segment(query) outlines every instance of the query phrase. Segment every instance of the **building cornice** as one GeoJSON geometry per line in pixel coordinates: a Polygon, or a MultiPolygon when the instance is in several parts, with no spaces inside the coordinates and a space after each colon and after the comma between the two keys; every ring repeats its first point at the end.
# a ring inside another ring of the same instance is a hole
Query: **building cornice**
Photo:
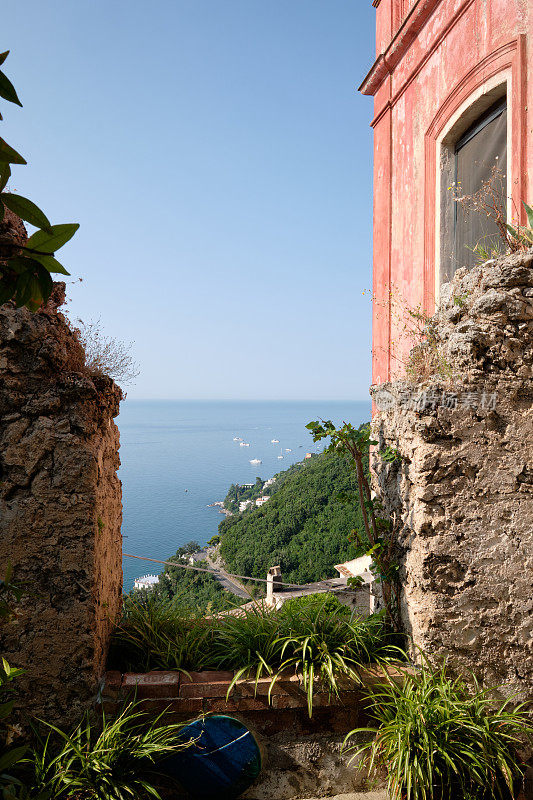
{"type": "Polygon", "coordinates": [[[360,92],[366,95],[374,95],[385,79],[395,68],[407,51],[414,40],[441,0],[418,0],[407,16],[384,53],[380,54],[359,88],[360,92]]]}

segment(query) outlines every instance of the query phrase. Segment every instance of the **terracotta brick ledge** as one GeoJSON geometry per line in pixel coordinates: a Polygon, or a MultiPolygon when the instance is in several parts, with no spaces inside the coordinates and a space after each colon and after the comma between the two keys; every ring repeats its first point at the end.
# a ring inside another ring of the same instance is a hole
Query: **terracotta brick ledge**
{"type": "MultiPolygon", "coordinates": [[[[186,717],[204,713],[254,713],[276,710],[307,710],[307,697],[301,686],[300,677],[293,674],[282,675],[274,684],[269,702],[268,694],[271,682],[269,678],[262,678],[257,683],[257,689],[254,680],[239,680],[226,701],[229,687],[235,675],[229,671],[211,671],[182,673],[175,671],[153,671],[146,673],[122,673],[110,670],[105,676],[99,698],[105,711],[113,714],[126,699],[135,697],[144,703],[147,710],[158,711],[167,709],[175,715],[186,717]]],[[[339,680],[341,691],[339,697],[330,696],[327,691],[315,691],[313,706],[317,710],[325,708],[354,711],[361,707],[361,688],[352,682],[339,680]]],[[[383,679],[382,671],[376,667],[368,667],[362,676],[365,685],[374,684],[383,679]]],[[[386,672],[392,676],[402,674],[397,668],[389,667],[386,672]]]]}

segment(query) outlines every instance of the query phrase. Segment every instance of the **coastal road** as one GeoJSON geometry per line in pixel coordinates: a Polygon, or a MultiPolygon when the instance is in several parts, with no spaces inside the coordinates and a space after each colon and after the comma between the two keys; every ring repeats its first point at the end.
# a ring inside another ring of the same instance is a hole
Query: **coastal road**
{"type": "Polygon", "coordinates": [[[251,600],[250,595],[245,588],[237,579],[233,578],[219,565],[212,561],[208,553],[207,555],[207,561],[209,565],[213,570],[214,577],[217,579],[223,588],[241,598],[251,600]]]}

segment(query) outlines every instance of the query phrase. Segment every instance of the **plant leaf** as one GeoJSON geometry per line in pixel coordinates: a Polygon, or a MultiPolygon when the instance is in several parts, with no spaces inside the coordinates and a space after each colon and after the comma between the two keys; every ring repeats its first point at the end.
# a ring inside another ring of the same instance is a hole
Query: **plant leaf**
{"type": "Polygon", "coordinates": [[[19,275],[29,270],[33,269],[41,263],[32,258],[21,256],[14,256],[7,261],[8,268],[14,272],[19,275]]]}
{"type": "Polygon", "coordinates": [[[68,276],[70,274],[61,263],[54,258],[54,256],[50,255],[32,254],[32,258],[36,261],[40,263],[49,273],[59,273],[68,276]]]}
{"type": "Polygon", "coordinates": [[[13,748],[12,750],[8,751],[0,757],[0,772],[8,769],[21,760],[24,756],[27,750],[27,747],[23,746],[21,747],[13,748]]]}
{"type": "Polygon", "coordinates": [[[524,202],[524,206],[527,214],[529,226],[531,228],[533,228],[533,208],[529,205],[525,203],[524,202]]]}
{"type": "Polygon", "coordinates": [[[52,291],[53,287],[53,281],[49,272],[45,268],[41,266],[39,270],[38,269],[37,279],[43,301],[47,301],[52,291]]]}
{"type": "Polygon", "coordinates": [[[37,250],[52,255],[55,251],[63,246],[71,239],[79,228],[79,224],[75,223],[54,225],[50,227],[50,233],[40,230],[33,234],[28,241],[25,249],[30,250],[37,250]]]}
{"type": "Polygon", "coordinates": [[[0,54],[0,65],[2,65],[5,61],[10,51],[9,50],[1,53],[0,54]]]}
{"type": "Polygon", "coordinates": [[[2,71],[0,71],[0,96],[9,101],[22,107],[22,104],[19,99],[15,89],[12,83],[2,71]]]}
{"type": "Polygon", "coordinates": [[[50,222],[44,213],[39,209],[37,205],[30,200],[17,194],[9,193],[1,193],[0,198],[7,207],[25,221],[38,228],[45,230],[48,234],[52,234],[51,226],[50,222]]]}
{"type": "Polygon", "coordinates": [[[53,283],[49,273],[37,262],[32,259],[22,259],[29,262],[30,267],[19,275],[16,286],[15,300],[17,307],[25,306],[34,311],[38,309],[42,302],[46,302],[53,288],[53,283]]]}
{"type": "Polygon", "coordinates": [[[0,137],[0,163],[14,163],[23,165],[27,164],[26,160],[0,137]]]}
{"type": "Polygon", "coordinates": [[[9,163],[0,163],[0,191],[4,192],[3,191],[11,175],[11,169],[9,163]]]}

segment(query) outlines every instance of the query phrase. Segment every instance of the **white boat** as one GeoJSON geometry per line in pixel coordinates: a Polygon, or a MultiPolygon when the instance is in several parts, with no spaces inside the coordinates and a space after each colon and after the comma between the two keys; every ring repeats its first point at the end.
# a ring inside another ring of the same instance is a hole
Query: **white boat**
{"type": "Polygon", "coordinates": [[[243,441],[241,437],[235,437],[234,436],[233,441],[237,442],[241,442],[243,441]]]}
{"type": "Polygon", "coordinates": [[[272,438],[271,443],[275,444],[279,443],[279,440],[277,439],[273,439],[272,438]]]}
{"type": "Polygon", "coordinates": [[[242,442],[241,440],[240,446],[243,447],[250,447],[250,444],[245,442],[242,442]]]}
{"type": "Polygon", "coordinates": [[[285,452],[291,452],[293,451],[289,448],[285,448],[285,452]]]}
{"type": "Polygon", "coordinates": [[[282,455],[278,455],[277,459],[278,457],[278,459],[282,459],[285,457],[282,455]]]}
{"type": "Polygon", "coordinates": [[[250,459],[250,464],[260,464],[263,462],[259,459],[252,459],[251,461],[250,459]]]}
{"type": "Polygon", "coordinates": [[[284,458],[282,449],[280,452],[280,455],[276,458],[280,459],[283,459],[284,458]]]}

